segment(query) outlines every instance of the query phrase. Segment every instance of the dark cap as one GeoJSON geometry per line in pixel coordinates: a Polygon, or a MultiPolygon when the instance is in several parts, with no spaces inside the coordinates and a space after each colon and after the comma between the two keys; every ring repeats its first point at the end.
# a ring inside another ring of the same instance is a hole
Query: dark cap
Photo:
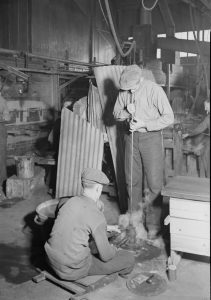
{"type": "Polygon", "coordinates": [[[105,174],[101,171],[96,169],[90,168],[86,168],[82,173],[81,177],[81,181],[84,182],[92,183],[107,184],[109,183],[109,180],[105,174]]]}
{"type": "Polygon", "coordinates": [[[141,68],[136,65],[130,65],[132,66],[127,66],[123,71],[120,78],[120,89],[125,90],[129,90],[134,88],[139,83],[142,73],[141,68]]]}

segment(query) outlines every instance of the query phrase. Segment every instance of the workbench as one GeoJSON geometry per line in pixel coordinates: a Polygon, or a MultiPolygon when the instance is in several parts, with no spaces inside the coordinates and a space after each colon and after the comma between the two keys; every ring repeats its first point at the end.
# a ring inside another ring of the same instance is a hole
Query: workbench
{"type": "Polygon", "coordinates": [[[169,202],[170,213],[166,220],[166,225],[170,222],[170,244],[171,256],[173,251],[178,251],[207,256],[210,256],[210,179],[205,178],[182,176],[174,176],[161,191],[162,195],[165,196],[170,197],[169,202]]]}

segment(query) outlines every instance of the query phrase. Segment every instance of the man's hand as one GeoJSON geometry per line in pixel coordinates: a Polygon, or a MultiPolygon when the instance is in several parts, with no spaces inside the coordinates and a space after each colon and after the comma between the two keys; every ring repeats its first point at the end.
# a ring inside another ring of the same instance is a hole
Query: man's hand
{"type": "Polygon", "coordinates": [[[131,103],[127,105],[127,110],[132,116],[135,112],[135,105],[132,103],[131,103]]]}
{"type": "Polygon", "coordinates": [[[185,139],[190,135],[187,133],[183,134],[182,135],[182,139],[185,139]]]}
{"type": "Polygon", "coordinates": [[[135,119],[131,120],[130,125],[130,132],[132,132],[138,130],[142,128],[146,128],[146,125],[144,121],[140,119],[134,118],[135,119]]]}

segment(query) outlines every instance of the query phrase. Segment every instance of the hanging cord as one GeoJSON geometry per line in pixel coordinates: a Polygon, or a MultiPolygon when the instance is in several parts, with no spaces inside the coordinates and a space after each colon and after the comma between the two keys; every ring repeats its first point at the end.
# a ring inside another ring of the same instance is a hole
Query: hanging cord
{"type": "Polygon", "coordinates": [[[189,6],[190,16],[191,24],[194,37],[196,44],[200,57],[203,69],[204,69],[204,74],[205,78],[206,86],[207,97],[209,97],[209,87],[207,75],[206,66],[204,62],[203,56],[201,50],[196,36],[194,23],[193,18],[192,8],[191,5],[189,6]]]}
{"type": "Polygon", "coordinates": [[[158,0],[155,0],[155,1],[151,8],[145,6],[144,1],[145,0],[142,0],[142,5],[144,9],[148,11],[152,11],[154,9],[158,2],[158,0]]]}
{"type": "Polygon", "coordinates": [[[104,12],[102,5],[101,0],[98,0],[100,8],[106,23],[109,28],[109,24],[104,12]]]}
{"type": "Polygon", "coordinates": [[[108,0],[105,0],[105,4],[107,12],[109,22],[112,33],[118,50],[121,56],[124,57],[128,56],[131,53],[132,49],[136,47],[136,43],[137,42],[133,41],[130,47],[126,53],[123,53],[122,49],[121,48],[120,44],[117,37],[113,22],[110,9],[109,5],[108,0]]]}

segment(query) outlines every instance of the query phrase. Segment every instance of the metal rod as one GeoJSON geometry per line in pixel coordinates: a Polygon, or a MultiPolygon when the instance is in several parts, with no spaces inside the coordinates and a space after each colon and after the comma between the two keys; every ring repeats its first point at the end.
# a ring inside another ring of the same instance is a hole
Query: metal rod
{"type": "Polygon", "coordinates": [[[88,63],[79,61],[63,59],[41,55],[25,52],[18,51],[16,50],[12,50],[1,48],[0,49],[0,53],[10,54],[13,55],[17,55],[21,56],[25,55],[32,58],[36,58],[46,60],[58,62],[73,64],[84,66],[92,67],[103,66],[108,66],[109,64],[98,63],[92,64],[94,63],[88,63]]]}
{"type": "MultiPolygon", "coordinates": [[[[130,219],[131,219],[132,213],[132,209],[133,197],[132,192],[133,176],[133,147],[134,133],[132,130],[131,141],[131,158],[130,175],[130,191],[131,189],[130,198],[130,210],[129,208],[130,215],[130,219]]],[[[131,103],[134,103],[134,96],[136,95],[132,94],[131,97],[132,95],[131,99],[131,103]]],[[[131,121],[133,121],[134,117],[134,113],[133,112],[131,121]]],[[[131,220],[130,221],[131,224],[131,220]]]]}
{"type": "MultiPolygon", "coordinates": [[[[132,191],[133,175],[133,136],[134,138],[133,134],[133,130],[132,132],[131,141],[131,161],[130,172],[131,170],[130,174],[131,172],[130,177],[131,175],[130,182],[130,187],[131,191],[130,200],[130,218],[132,214],[132,204],[133,200],[132,191]]],[[[133,121],[133,116],[132,119],[133,121]]]]}

